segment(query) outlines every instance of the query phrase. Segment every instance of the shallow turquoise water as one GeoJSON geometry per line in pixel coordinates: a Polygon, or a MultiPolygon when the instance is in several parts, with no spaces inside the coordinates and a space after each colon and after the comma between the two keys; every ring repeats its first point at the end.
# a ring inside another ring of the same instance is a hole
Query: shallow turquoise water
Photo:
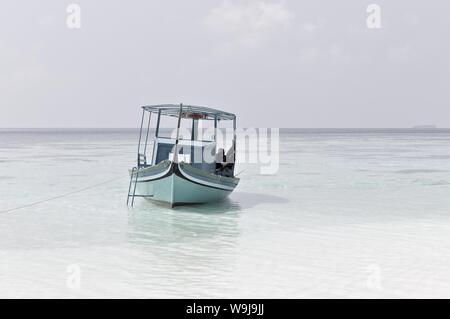
{"type": "Polygon", "coordinates": [[[134,164],[137,132],[129,130],[103,131],[20,131],[1,130],[0,138],[0,297],[320,297],[450,297],[450,130],[313,130],[283,131],[280,143],[280,169],[276,175],[262,175],[258,164],[238,164],[237,172],[243,170],[240,184],[229,200],[220,203],[171,209],[137,198],[134,209],[128,209],[125,204],[128,184],[127,169],[134,164]],[[72,192],[76,193],[13,211],[7,210],[72,192]],[[73,286],[73,269],[77,270],[78,285],[73,286]]]}

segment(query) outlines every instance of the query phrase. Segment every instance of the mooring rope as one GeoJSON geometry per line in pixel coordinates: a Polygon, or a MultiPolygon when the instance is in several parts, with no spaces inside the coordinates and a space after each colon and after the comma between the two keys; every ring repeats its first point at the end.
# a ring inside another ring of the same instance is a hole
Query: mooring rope
{"type": "Polygon", "coordinates": [[[245,171],[247,170],[245,169],[242,170],[233,176],[238,176],[239,175],[245,171]]]}
{"type": "Polygon", "coordinates": [[[40,204],[69,196],[78,193],[98,187],[118,180],[126,178],[123,176],[121,177],[120,177],[109,180],[99,183],[92,185],[76,190],[45,199],[30,203],[5,210],[0,210],[0,214],[12,213],[11,212],[30,207],[35,206],[40,204]]]}

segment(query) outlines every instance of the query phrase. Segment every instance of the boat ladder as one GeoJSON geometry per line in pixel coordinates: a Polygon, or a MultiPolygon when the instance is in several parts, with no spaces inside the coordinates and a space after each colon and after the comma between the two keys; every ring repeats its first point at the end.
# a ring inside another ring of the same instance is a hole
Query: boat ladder
{"type": "Polygon", "coordinates": [[[127,207],[129,204],[130,198],[131,196],[131,207],[133,207],[134,203],[134,199],[136,195],[136,185],[137,187],[139,168],[137,167],[133,167],[131,174],[128,192],[127,201],[127,207]],[[133,191],[131,194],[131,190],[133,182],[134,182],[134,184],[133,191]]]}
{"type": "Polygon", "coordinates": [[[145,109],[143,109],[140,129],[139,134],[138,148],[137,157],[137,166],[132,168],[131,174],[128,192],[127,201],[127,207],[130,202],[131,197],[131,208],[134,204],[134,197],[150,197],[152,196],[141,195],[136,195],[136,189],[138,181],[139,170],[148,166],[147,163],[146,153],[151,116],[151,113],[149,113],[147,127],[145,137],[145,143],[142,147],[141,142],[143,131],[143,127],[145,116],[145,109]],[[141,153],[141,149],[143,146],[143,153],[141,153]],[[132,186],[133,188],[133,192],[131,192],[132,186]]]}

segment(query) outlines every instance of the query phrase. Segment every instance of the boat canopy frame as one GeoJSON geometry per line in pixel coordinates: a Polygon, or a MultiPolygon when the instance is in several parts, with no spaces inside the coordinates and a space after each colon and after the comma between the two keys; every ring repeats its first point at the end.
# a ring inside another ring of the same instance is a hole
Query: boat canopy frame
{"type": "MultiPolygon", "coordinates": [[[[161,116],[170,116],[178,119],[177,126],[177,133],[175,143],[175,151],[174,155],[177,156],[177,152],[179,140],[179,133],[182,118],[187,119],[192,119],[192,131],[191,140],[195,142],[198,120],[210,120],[214,121],[214,138],[213,142],[217,142],[217,134],[218,122],[222,120],[228,120],[233,121],[233,141],[232,146],[235,151],[236,149],[236,115],[232,113],[226,112],[216,109],[207,107],[192,105],[185,105],[181,103],[179,104],[163,104],[142,106],[143,111],[141,121],[139,136],[137,158],[137,168],[148,167],[146,154],[152,113],[157,114],[157,119],[155,133],[155,138],[158,138],[161,116]],[[141,154],[141,149],[146,112],[149,113],[146,127],[145,140],[143,147],[143,151],[141,154]]],[[[152,155],[152,163],[154,157],[152,155]]]]}
{"type": "Polygon", "coordinates": [[[155,105],[141,106],[146,111],[163,115],[170,116],[178,118],[179,116],[180,107],[182,107],[182,116],[185,118],[189,118],[189,114],[195,114],[204,116],[197,119],[206,120],[233,120],[236,118],[235,114],[227,112],[222,111],[217,109],[207,107],[192,105],[178,104],[158,104],[160,105],[155,105]]]}

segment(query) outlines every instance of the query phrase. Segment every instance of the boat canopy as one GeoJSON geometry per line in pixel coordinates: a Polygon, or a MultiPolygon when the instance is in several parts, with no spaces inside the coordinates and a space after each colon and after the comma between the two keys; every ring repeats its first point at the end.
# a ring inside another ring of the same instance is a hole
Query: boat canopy
{"type": "Polygon", "coordinates": [[[182,118],[187,118],[207,120],[233,120],[237,117],[234,114],[227,112],[212,108],[199,106],[179,104],[160,104],[156,105],[141,106],[145,111],[178,118],[180,113],[180,106],[182,109],[182,118]]]}

